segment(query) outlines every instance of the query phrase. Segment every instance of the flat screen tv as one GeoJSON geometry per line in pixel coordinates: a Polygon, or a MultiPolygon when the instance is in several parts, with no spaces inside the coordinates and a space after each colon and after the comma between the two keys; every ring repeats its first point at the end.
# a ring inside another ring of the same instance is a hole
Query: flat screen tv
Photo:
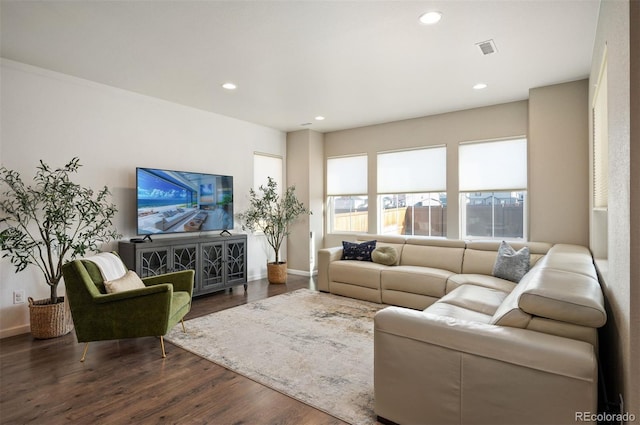
{"type": "Polygon", "coordinates": [[[233,176],[137,167],[136,171],[137,201],[137,234],[142,235],[165,234],[212,231],[233,229],[234,225],[233,202],[233,176]]]}

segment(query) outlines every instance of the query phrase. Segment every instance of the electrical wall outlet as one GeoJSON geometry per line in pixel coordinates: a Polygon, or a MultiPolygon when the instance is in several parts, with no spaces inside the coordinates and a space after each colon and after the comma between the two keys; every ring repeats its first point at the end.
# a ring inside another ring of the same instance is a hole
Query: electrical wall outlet
{"type": "Polygon", "coordinates": [[[25,294],[24,290],[18,290],[13,292],[13,304],[20,304],[25,303],[25,294]]]}

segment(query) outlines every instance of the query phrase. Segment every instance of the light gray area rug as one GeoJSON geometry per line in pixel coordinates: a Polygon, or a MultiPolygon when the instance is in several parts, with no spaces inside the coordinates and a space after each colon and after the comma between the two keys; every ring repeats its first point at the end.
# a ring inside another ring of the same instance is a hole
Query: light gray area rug
{"type": "Polygon", "coordinates": [[[295,291],[186,321],[187,334],[183,333],[180,326],[176,326],[165,339],[191,352],[352,424],[370,424],[377,421],[373,410],[373,317],[382,305],[304,289],[295,291]]]}

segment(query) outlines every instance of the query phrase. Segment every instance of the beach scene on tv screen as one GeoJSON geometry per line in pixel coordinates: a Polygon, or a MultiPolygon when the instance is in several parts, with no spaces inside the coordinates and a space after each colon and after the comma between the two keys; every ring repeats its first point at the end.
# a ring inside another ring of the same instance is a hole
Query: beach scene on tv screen
{"type": "Polygon", "coordinates": [[[233,229],[233,178],[229,176],[174,171],[144,168],[137,168],[137,225],[139,234],[197,232],[228,229],[233,229]]]}

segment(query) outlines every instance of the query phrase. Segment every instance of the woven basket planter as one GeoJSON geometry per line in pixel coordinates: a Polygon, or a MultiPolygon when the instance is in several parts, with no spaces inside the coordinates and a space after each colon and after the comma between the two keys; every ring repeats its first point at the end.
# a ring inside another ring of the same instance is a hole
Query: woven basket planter
{"type": "Polygon", "coordinates": [[[73,328],[73,323],[71,313],[67,302],[61,297],[63,301],[52,305],[50,299],[34,300],[29,296],[29,301],[30,323],[32,336],[37,339],[46,339],[53,338],[68,334],[73,328]]]}
{"type": "Polygon", "coordinates": [[[278,263],[268,263],[267,265],[268,275],[268,279],[269,283],[276,284],[285,284],[287,280],[287,262],[280,262],[278,263]]]}

